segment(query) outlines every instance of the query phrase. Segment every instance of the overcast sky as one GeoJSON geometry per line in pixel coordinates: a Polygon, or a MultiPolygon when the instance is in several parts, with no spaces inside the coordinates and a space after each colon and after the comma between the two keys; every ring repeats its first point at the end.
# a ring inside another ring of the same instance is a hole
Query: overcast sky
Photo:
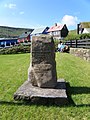
{"type": "Polygon", "coordinates": [[[61,24],[65,24],[67,25],[69,29],[76,29],[76,24],[80,22],[89,21],[90,21],[90,0],[0,0],[0,26],[9,26],[14,27],[31,28],[37,28],[46,26],[50,26],[49,27],[55,24],[56,23],[61,24]]]}

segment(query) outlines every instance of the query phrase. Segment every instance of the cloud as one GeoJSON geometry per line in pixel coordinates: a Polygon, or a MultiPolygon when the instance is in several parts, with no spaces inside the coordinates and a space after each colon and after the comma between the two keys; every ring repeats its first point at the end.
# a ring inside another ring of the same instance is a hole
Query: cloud
{"type": "Polygon", "coordinates": [[[7,8],[11,9],[15,9],[16,8],[16,4],[8,3],[10,4],[7,4],[3,5],[7,8]]]}
{"type": "Polygon", "coordinates": [[[24,13],[24,11],[22,11],[18,14],[23,15],[24,13]]]}
{"type": "Polygon", "coordinates": [[[75,26],[78,22],[79,21],[77,17],[76,16],[66,15],[62,18],[61,22],[62,24],[66,24],[68,26],[75,26]]]}

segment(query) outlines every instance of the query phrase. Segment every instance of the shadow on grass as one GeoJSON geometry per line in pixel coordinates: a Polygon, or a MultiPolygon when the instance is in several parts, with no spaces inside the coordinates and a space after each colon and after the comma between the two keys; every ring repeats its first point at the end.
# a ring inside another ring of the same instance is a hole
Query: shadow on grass
{"type": "Polygon", "coordinates": [[[74,86],[70,87],[69,83],[65,84],[67,85],[68,91],[71,95],[82,94],[90,94],[90,87],[72,87],[74,86]]]}
{"type": "Polygon", "coordinates": [[[61,107],[90,107],[90,104],[81,104],[77,105],[73,104],[63,105],[58,105],[50,103],[45,104],[39,103],[32,103],[29,101],[15,102],[16,101],[9,102],[11,101],[7,102],[9,101],[0,101],[0,105],[4,105],[15,106],[32,106],[32,105],[36,106],[34,105],[39,106],[45,106],[50,107],[51,106],[56,107],[60,106],[61,107]]]}
{"type": "Polygon", "coordinates": [[[83,94],[90,94],[90,87],[72,87],[74,86],[71,87],[69,83],[66,83],[67,93],[69,104],[69,105],[78,106],[90,106],[90,104],[84,104],[76,105],[73,100],[72,97],[72,95],[83,94]]]}
{"type": "Polygon", "coordinates": [[[90,94],[90,88],[88,87],[70,87],[70,84],[68,83],[66,83],[67,93],[68,99],[68,103],[65,105],[62,104],[58,105],[60,104],[56,104],[52,101],[54,100],[48,99],[47,102],[45,98],[43,98],[39,99],[33,102],[29,101],[31,100],[27,101],[29,100],[17,101],[0,101],[0,105],[9,105],[22,106],[22,105],[29,106],[29,105],[32,106],[30,105],[43,106],[41,105],[49,107],[52,106],[68,107],[90,107],[90,104],[84,104],[76,105],[73,100],[72,97],[72,95],[81,94],[90,94]]]}

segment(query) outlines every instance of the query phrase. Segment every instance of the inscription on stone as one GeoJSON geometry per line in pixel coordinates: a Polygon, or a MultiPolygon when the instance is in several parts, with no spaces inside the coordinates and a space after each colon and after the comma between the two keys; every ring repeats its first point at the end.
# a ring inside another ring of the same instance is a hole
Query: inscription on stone
{"type": "Polygon", "coordinates": [[[50,88],[54,88],[56,86],[57,82],[56,66],[55,57],[55,50],[54,41],[52,37],[47,35],[48,36],[34,36],[32,40],[31,49],[31,64],[28,71],[28,79],[31,83],[34,86],[43,87],[50,88]]]}

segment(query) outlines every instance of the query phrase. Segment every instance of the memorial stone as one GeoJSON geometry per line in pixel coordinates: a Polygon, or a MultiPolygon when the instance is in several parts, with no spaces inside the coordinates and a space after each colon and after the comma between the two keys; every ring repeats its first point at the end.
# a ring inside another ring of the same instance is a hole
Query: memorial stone
{"type": "Polygon", "coordinates": [[[32,40],[31,49],[31,59],[30,66],[28,70],[28,80],[23,83],[14,94],[14,99],[17,100],[30,100],[30,102],[36,102],[34,101],[41,103],[41,101],[44,102],[43,99],[45,99],[46,104],[50,99],[50,104],[52,101],[52,103],[64,105],[68,103],[68,101],[66,91],[66,87],[64,79],[59,79],[57,80],[56,66],[55,55],[55,48],[54,41],[52,37],[48,35],[43,35],[45,36],[40,35],[42,36],[34,36],[32,40]],[[38,100],[40,101],[37,101],[38,100]]]}
{"type": "Polygon", "coordinates": [[[35,86],[49,88],[54,88],[56,86],[57,82],[56,66],[55,55],[55,47],[54,42],[52,37],[47,35],[48,36],[34,36],[32,40],[31,49],[31,61],[30,65],[31,64],[28,71],[28,79],[34,87],[35,86]]]}

